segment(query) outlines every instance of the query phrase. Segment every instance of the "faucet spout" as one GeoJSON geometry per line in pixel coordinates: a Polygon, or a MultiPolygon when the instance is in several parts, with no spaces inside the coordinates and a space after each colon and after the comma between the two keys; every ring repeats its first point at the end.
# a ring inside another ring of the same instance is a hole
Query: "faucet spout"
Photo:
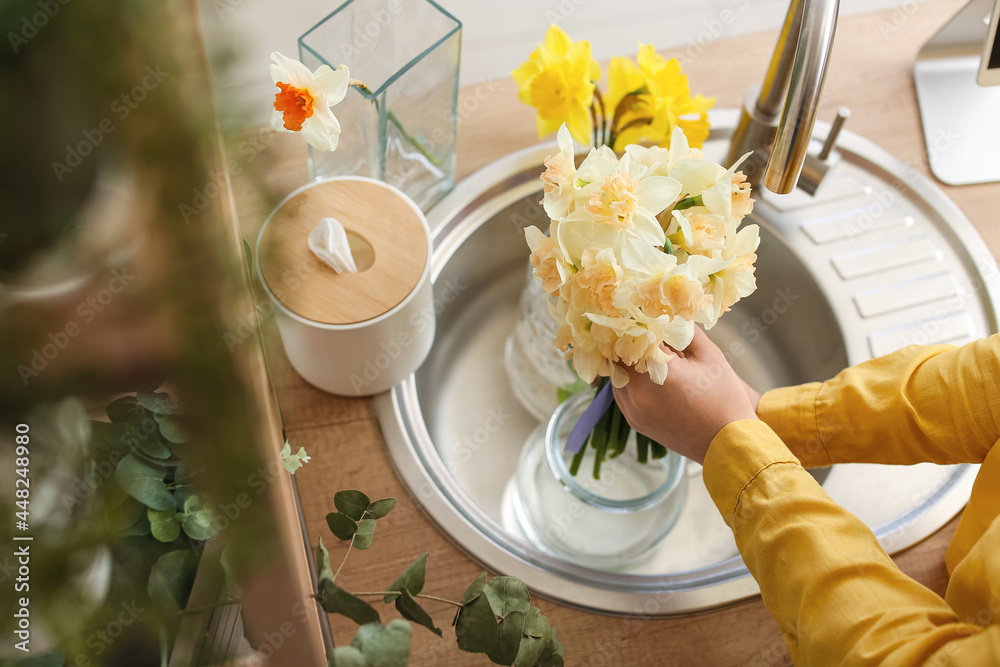
{"type": "Polygon", "coordinates": [[[748,151],[755,151],[746,165],[748,179],[754,186],[761,183],[772,192],[785,195],[794,189],[805,161],[820,104],[834,38],[839,8],[839,0],[792,0],[763,84],[749,91],[730,146],[729,163],[733,162],[748,151]]]}

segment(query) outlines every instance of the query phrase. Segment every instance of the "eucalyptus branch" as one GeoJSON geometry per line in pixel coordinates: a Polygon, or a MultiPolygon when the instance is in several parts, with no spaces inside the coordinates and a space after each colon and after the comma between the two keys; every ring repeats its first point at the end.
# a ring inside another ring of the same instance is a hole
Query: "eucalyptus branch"
{"type": "MultiPolygon", "coordinates": [[[[390,656],[411,648],[411,623],[425,628],[440,637],[443,633],[423,604],[427,600],[457,608],[454,623],[458,648],[469,653],[485,653],[494,664],[511,665],[526,652],[534,656],[530,661],[520,660],[526,667],[564,664],[564,650],[549,622],[537,607],[531,606],[530,595],[524,583],[514,577],[498,576],[487,582],[487,572],[482,572],[465,591],[461,602],[420,592],[425,584],[428,553],[424,552],[385,590],[350,592],[330,580],[331,565],[329,553],[320,539],[317,551],[317,568],[320,572],[319,591],[312,595],[327,613],[340,614],[361,626],[351,645],[336,649],[357,659],[357,664],[383,664],[401,667],[407,662],[390,656]],[[386,598],[382,601],[394,605],[401,618],[384,625],[375,606],[374,597],[386,598]],[[526,609],[520,616],[503,618],[502,623],[517,625],[502,642],[498,633],[498,620],[504,609],[526,609]]],[[[339,576],[352,549],[366,550],[375,534],[375,522],[389,514],[397,502],[391,498],[373,500],[358,490],[343,490],[333,495],[337,511],[327,514],[327,522],[335,537],[349,543],[347,552],[333,579],[339,576]]]]}
{"type": "Polygon", "coordinates": [[[347,550],[343,559],[340,565],[334,575],[331,581],[335,582],[336,579],[342,570],[350,554],[354,544],[355,537],[352,537],[347,550]]]}
{"type": "MultiPolygon", "coordinates": [[[[424,594],[417,594],[412,597],[427,599],[445,603],[461,608],[463,603],[435,596],[424,594]]],[[[393,591],[388,591],[355,592],[351,594],[359,597],[362,596],[373,596],[396,595],[401,595],[401,591],[393,591]]]]}

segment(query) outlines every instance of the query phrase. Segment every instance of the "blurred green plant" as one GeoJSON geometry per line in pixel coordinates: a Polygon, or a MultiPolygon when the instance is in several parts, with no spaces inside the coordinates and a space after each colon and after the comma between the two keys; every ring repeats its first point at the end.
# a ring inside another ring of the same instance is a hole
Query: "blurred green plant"
{"type": "Polygon", "coordinates": [[[377,522],[389,514],[397,503],[393,498],[385,498],[372,501],[361,491],[347,490],[335,493],[334,500],[337,511],[326,516],[329,529],[339,539],[350,543],[337,572],[332,570],[329,552],[320,538],[317,550],[319,599],[324,610],[347,617],[360,625],[351,645],[335,648],[329,657],[331,667],[406,667],[410,658],[412,629],[406,621],[417,623],[440,637],[444,635],[418,600],[429,600],[449,604],[457,608],[453,621],[459,650],[484,654],[495,664],[518,667],[562,667],[564,648],[557,638],[555,629],[537,607],[532,606],[528,589],[518,578],[499,575],[488,580],[485,571],[468,587],[460,602],[423,593],[428,553],[423,553],[384,591],[350,593],[335,583],[352,549],[366,550],[371,546],[377,522]],[[381,597],[384,604],[393,604],[405,621],[396,619],[383,626],[379,612],[362,597],[381,597]]]}
{"type": "MultiPolygon", "coordinates": [[[[185,604],[199,545],[215,532],[208,497],[228,502],[246,492],[264,465],[261,397],[248,380],[248,363],[259,350],[252,343],[230,351],[223,337],[251,302],[226,196],[205,197],[210,185],[224,193],[216,118],[194,5],[111,0],[80,3],[7,0],[0,4],[0,28],[6,43],[0,51],[0,113],[5,121],[0,128],[0,435],[2,464],[12,455],[15,424],[30,424],[32,435],[48,430],[49,449],[32,449],[31,562],[32,654],[51,648],[51,664],[160,665],[161,629],[176,623],[185,604]],[[134,236],[93,238],[89,213],[109,174],[123,175],[130,199],[118,211],[134,236]],[[136,277],[86,318],[79,311],[119,268],[136,277]],[[126,606],[156,600],[129,621],[128,632],[109,642],[101,635],[126,606]],[[63,508],[60,492],[96,474],[96,485],[63,508]],[[182,416],[164,396],[145,392],[165,385],[186,406],[182,416]],[[107,404],[110,423],[86,418],[107,404]],[[78,451],[79,442],[93,446],[93,452],[78,451]],[[154,430],[137,439],[136,427],[154,430]],[[195,434],[198,446],[184,440],[195,434]]],[[[255,503],[225,530],[237,578],[272,560],[280,547],[264,503],[255,503]]],[[[0,595],[1,628],[9,636],[15,599],[0,595]]],[[[2,521],[0,539],[9,544],[14,526],[2,521]]],[[[0,505],[8,517],[12,496],[4,493],[0,505]]],[[[244,164],[252,188],[257,166],[244,164]]],[[[4,646],[0,656],[21,656],[4,646]]]]}

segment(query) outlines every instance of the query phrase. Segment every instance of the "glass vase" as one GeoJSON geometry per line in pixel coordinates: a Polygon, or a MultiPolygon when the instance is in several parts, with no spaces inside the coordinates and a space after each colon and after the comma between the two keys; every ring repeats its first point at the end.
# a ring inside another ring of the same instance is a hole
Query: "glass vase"
{"type": "Polygon", "coordinates": [[[553,343],[557,330],[557,325],[548,312],[549,295],[543,290],[541,283],[532,276],[530,263],[527,269],[526,285],[520,297],[518,319],[505,344],[504,362],[507,375],[516,396],[525,409],[542,422],[548,421],[559,404],[560,390],[582,383],[564,358],[563,354],[553,343]]]}
{"type": "Polygon", "coordinates": [[[569,562],[605,570],[621,570],[641,564],[651,556],[656,546],[667,536],[679,517],[686,494],[685,459],[672,451],[662,458],[639,463],[636,457],[635,432],[631,432],[625,452],[603,462],[599,479],[593,476],[594,449],[589,446],[578,475],[572,476],[569,467],[573,455],[563,450],[572,429],[594,397],[592,389],[576,394],[561,404],[549,420],[530,435],[521,454],[514,486],[513,505],[518,522],[528,539],[536,546],[569,562]]]}
{"type": "Polygon", "coordinates": [[[312,70],[324,63],[334,68],[342,64],[350,67],[351,77],[364,83],[368,90],[350,87],[343,102],[333,109],[343,129],[336,152],[319,151],[310,147],[310,175],[314,179],[340,175],[364,175],[388,182],[410,196],[425,212],[454,186],[459,56],[461,40],[461,23],[432,0],[349,0],[299,38],[300,60],[312,70]]]}

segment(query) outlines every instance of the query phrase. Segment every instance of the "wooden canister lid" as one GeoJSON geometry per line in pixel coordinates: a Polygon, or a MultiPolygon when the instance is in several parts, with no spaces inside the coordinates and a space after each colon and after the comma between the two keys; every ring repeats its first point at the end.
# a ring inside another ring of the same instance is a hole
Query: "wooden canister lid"
{"type": "Polygon", "coordinates": [[[340,325],[355,324],[378,317],[403,301],[417,286],[428,262],[429,242],[424,219],[414,203],[397,190],[377,181],[358,177],[345,177],[315,183],[305,187],[284,201],[266,222],[259,241],[259,259],[261,273],[271,292],[293,313],[318,323],[340,325]],[[339,274],[314,255],[308,246],[308,236],[322,218],[333,217],[343,225],[349,237],[353,234],[369,244],[374,252],[374,260],[370,267],[357,273],[344,272],[339,274]]]}

